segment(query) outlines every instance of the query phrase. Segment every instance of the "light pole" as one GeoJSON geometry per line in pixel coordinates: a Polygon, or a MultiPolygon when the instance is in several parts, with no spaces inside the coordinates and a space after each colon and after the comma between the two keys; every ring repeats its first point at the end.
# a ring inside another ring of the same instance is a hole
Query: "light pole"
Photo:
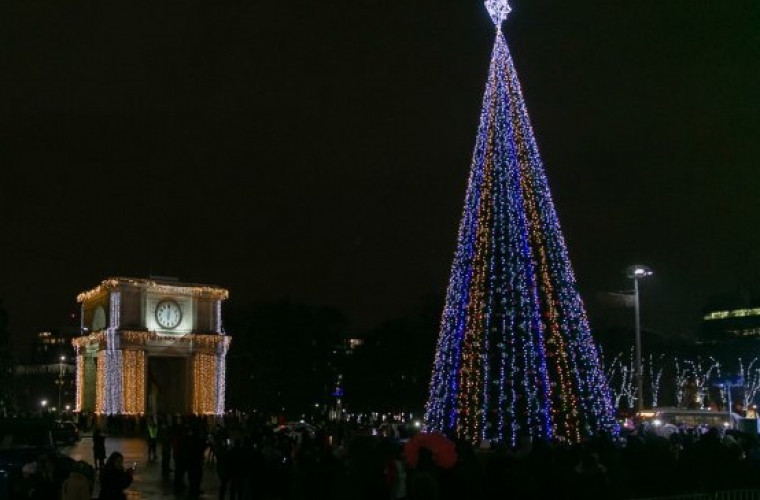
{"type": "Polygon", "coordinates": [[[643,378],[642,359],[641,336],[640,317],[639,288],[638,281],[653,274],[652,270],[644,265],[632,265],[627,268],[627,276],[634,280],[634,296],[635,318],[635,336],[636,358],[637,405],[638,412],[644,409],[643,403],[643,378]]]}
{"type": "Polygon", "coordinates": [[[61,355],[59,363],[59,374],[57,383],[58,385],[58,409],[62,408],[61,404],[62,394],[62,389],[64,381],[63,380],[63,363],[65,360],[65,356],[61,355]]]}

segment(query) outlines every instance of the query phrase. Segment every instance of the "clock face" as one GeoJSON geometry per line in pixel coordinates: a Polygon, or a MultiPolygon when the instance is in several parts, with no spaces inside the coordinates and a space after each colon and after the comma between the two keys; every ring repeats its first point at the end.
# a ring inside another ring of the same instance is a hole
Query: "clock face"
{"type": "Polygon", "coordinates": [[[182,313],[179,304],[173,300],[162,300],[157,305],[155,311],[155,318],[160,327],[167,329],[172,329],[177,327],[180,323],[182,319],[182,313]]]}

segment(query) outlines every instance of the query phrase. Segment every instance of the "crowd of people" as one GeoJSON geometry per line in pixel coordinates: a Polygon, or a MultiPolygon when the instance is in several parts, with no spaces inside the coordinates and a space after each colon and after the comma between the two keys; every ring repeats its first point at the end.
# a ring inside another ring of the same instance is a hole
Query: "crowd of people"
{"type": "MultiPolygon", "coordinates": [[[[121,499],[133,476],[119,452],[112,452],[104,462],[103,434],[141,436],[145,441],[147,456],[162,471],[165,484],[171,484],[178,498],[199,498],[204,474],[215,474],[218,499],[303,500],[443,500],[467,498],[501,498],[628,499],[760,487],[760,440],[754,435],[717,428],[701,429],[683,428],[665,436],[643,426],[616,437],[601,435],[578,444],[538,441],[523,435],[515,447],[473,447],[470,443],[451,441],[456,460],[442,466],[436,450],[420,447],[411,458],[409,444],[419,430],[412,423],[343,421],[313,425],[281,425],[255,414],[230,414],[218,419],[195,416],[162,416],[138,419],[115,418],[93,424],[93,463],[99,474],[100,494],[102,500],[121,499]]],[[[64,500],[86,498],[75,495],[85,482],[73,474],[55,477],[44,464],[38,468],[38,498],[59,498],[50,496],[56,480],[64,500]]]]}
{"type": "Polygon", "coordinates": [[[222,428],[223,436],[232,435],[231,446],[217,452],[222,487],[243,494],[229,498],[302,499],[443,500],[467,498],[503,498],[626,499],[760,487],[760,443],[756,436],[716,429],[682,429],[666,437],[642,428],[621,437],[599,436],[579,444],[536,441],[524,435],[515,448],[499,447],[484,450],[463,442],[454,442],[456,461],[452,468],[437,465],[434,453],[422,447],[413,466],[405,452],[403,435],[373,435],[372,430],[347,424],[321,429],[313,435],[303,433],[295,438],[277,434],[252,422],[233,428],[222,428]]]}

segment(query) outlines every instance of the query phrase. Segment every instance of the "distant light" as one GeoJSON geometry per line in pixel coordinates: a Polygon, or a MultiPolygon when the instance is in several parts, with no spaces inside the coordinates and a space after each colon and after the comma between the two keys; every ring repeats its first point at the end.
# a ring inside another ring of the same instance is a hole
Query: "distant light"
{"type": "Polygon", "coordinates": [[[727,421],[723,423],[724,427],[728,428],[730,425],[731,424],[727,421]]]}
{"type": "Polygon", "coordinates": [[[420,428],[421,426],[421,422],[418,420],[414,421],[414,424],[413,424],[415,428],[420,428]]]}
{"type": "Polygon", "coordinates": [[[61,356],[60,359],[60,361],[63,361],[61,362],[65,361],[65,356],[61,356]]]}
{"type": "Polygon", "coordinates": [[[69,411],[71,407],[70,405],[66,405],[65,407],[66,411],[69,411]]]}
{"type": "Polygon", "coordinates": [[[653,425],[657,426],[661,426],[662,425],[662,421],[659,419],[654,419],[653,421],[653,425]]]}
{"type": "Polygon", "coordinates": [[[627,268],[627,274],[629,278],[634,278],[636,279],[650,276],[654,273],[650,268],[644,265],[632,265],[627,268]]]}
{"type": "Polygon", "coordinates": [[[45,407],[47,404],[48,403],[46,399],[42,399],[40,403],[42,407],[45,407]]]}

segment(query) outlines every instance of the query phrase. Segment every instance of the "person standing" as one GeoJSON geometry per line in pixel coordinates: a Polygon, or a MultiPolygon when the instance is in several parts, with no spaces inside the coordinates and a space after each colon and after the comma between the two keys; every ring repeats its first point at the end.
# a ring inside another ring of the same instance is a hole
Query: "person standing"
{"type": "Polygon", "coordinates": [[[74,468],[70,472],[68,477],[63,483],[61,493],[61,500],[92,500],[91,488],[92,468],[85,461],[75,462],[74,468]]]}
{"type": "Polygon", "coordinates": [[[147,424],[148,442],[148,459],[151,463],[157,461],[157,449],[158,427],[154,417],[149,417],[147,424]]]}
{"type": "Polygon", "coordinates": [[[188,471],[188,463],[190,459],[191,449],[191,442],[192,432],[186,419],[175,425],[175,431],[172,439],[173,441],[172,447],[174,466],[174,490],[176,495],[180,497],[186,490],[185,477],[188,471]]]}
{"type": "Polygon", "coordinates": [[[203,472],[204,454],[207,441],[205,430],[202,422],[197,416],[191,428],[192,430],[189,439],[187,451],[188,455],[186,464],[187,468],[188,482],[189,487],[188,498],[199,498],[203,472]]]}
{"type": "Polygon", "coordinates": [[[120,452],[113,451],[109,457],[105,465],[100,472],[100,495],[99,500],[126,500],[126,495],[123,491],[133,482],[134,468],[124,469],[123,456],[120,452]]]}
{"type": "Polygon", "coordinates": [[[161,420],[158,432],[158,439],[161,445],[161,468],[163,477],[168,477],[172,471],[170,465],[171,465],[172,443],[172,436],[171,427],[168,416],[164,416],[161,420]]]}
{"type": "MultiPolygon", "coordinates": [[[[231,466],[229,458],[230,458],[230,453],[229,440],[222,442],[216,446],[216,469],[219,481],[219,500],[225,500],[227,497],[226,493],[228,485],[229,485],[231,476],[230,470],[231,466]]],[[[233,498],[235,496],[233,492],[233,498]]]]}
{"type": "Polygon", "coordinates": [[[105,438],[97,426],[94,431],[92,439],[93,441],[93,454],[94,462],[96,470],[103,468],[106,455],[105,442],[105,438]]]}

